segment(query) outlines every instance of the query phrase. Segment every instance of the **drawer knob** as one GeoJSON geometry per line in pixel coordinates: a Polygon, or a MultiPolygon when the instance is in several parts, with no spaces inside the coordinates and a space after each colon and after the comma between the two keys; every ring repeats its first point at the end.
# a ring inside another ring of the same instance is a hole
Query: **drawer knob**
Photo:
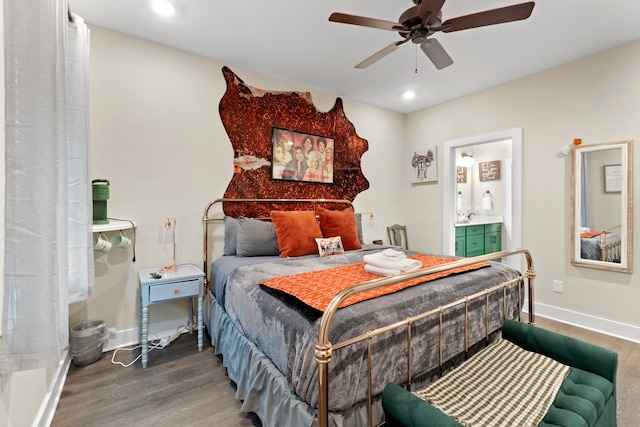
{"type": "Polygon", "coordinates": [[[174,294],[179,294],[180,290],[179,292],[179,289],[174,289],[174,294]]]}

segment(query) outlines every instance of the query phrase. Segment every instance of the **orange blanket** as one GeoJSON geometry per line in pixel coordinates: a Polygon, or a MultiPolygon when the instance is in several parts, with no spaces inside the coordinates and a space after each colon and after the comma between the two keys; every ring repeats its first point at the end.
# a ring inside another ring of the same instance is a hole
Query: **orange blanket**
{"type": "Polygon", "coordinates": [[[602,233],[599,231],[591,231],[593,232],[589,232],[581,233],[580,237],[583,238],[591,238],[597,236],[598,236],[602,233]]]}
{"type": "MultiPolygon", "coordinates": [[[[599,236],[603,233],[600,231],[593,231],[589,232],[581,233],[580,237],[583,238],[590,238],[598,236],[599,236]]],[[[609,234],[609,232],[604,233],[607,234],[609,234]]]]}
{"type": "MultiPolygon", "coordinates": [[[[333,297],[350,286],[383,277],[364,270],[365,262],[323,270],[308,272],[269,279],[262,283],[264,286],[284,292],[296,298],[302,302],[320,311],[324,312],[333,297]]],[[[348,306],[359,302],[395,292],[418,284],[455,274],[488,266],[488,262],[482,262],[417,278],[354,295],[343,302],[340,308],[348,306]]],[[[444,258],[423,254],[416,254],[408,257],[422,262],[422,269],[454,261],[456,258],[444,258]]]]}

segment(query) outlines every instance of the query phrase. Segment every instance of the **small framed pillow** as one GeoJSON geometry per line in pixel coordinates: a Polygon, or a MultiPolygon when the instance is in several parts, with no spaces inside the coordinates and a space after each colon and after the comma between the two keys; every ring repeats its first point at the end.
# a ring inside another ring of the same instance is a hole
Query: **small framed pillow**
{"type": "Polygon", "coordinates": [[[333,255],[344,254],[344,250],[340,236],[325,238],[317,238],[315,239],[318,249],[319,256],[322,257],[333,255]]]}
{"type": "Polygon", "coordinates": [[[341,211],[336,211],[318,207],[317,210],[321,229],[324,237],[336,236],[340,236],[345,250],[352,250],[361,249],[362,245],[358,236],[357,226],[354,212],[351,207],[341,211]]]}
{"type": "Polygon", "coordinates": [[[271,211],[270,216],[276,231],[278,246],[280,250],[280,257],[295,257],[317,253],[317,247],[314,239],[323,237],[322,232],[319,226],[314,211],[271,211]]]}

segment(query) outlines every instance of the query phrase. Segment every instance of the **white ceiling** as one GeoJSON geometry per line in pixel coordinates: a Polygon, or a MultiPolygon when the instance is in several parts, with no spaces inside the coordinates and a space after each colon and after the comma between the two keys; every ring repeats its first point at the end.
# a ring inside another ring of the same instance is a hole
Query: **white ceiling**
{"type": "MultiPolygon", "coordinates": [[[[173,18],[163,18],[150,11],[149,0],[69,0],[70,8],[89,23],[215,59],[233,70],[240,67],[403,113],[410,112],[549,68],[623,44],[640,39],[640,0],[538,0],[531,16],[527,20],[449,33],[438,33],[434,35],[454,60],[453,66],[438,71],[415,44],[409,43],[366,69],[355,69],[354,65],[401,37],[395,32],[329,22],[328,17],[334,11],[397,22],[401,13],[414,4],[409,0],[172,0],[178,12],[173,18]],[[402,99],[402,92],[413,89],[418,94],[411,102],[402,99]]],[[[525,0],[447,0],[443,7],[443,20],[481,11],[521,3],[525,0]]]]}

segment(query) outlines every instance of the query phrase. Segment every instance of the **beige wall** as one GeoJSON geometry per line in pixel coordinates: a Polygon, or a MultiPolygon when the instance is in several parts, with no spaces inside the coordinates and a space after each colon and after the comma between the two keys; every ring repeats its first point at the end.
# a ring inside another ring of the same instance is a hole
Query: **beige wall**
{"type": "MultiPolygon", "coordinates": [[[[640,319],[637,314],[637,303],[640,299],[640,256],[637,250],[634,254],[635,274],[614,273],[575,267],[570,264],[570,188],[571,166],[570,156],[561,155],[561,147],[580,137],[585,144],[635,139],[636,152],[640,138],[640,81],[637,72],[640,66],[640,41],[591,57],[408,115],[406,129],[408,151],[426,144],[438,144],[439,149],[444,148],[442,142],[515,128],[523,128],[524,177],[523,182],[523,246],[532,251],[536,266],[536,300],[546,311],[570,321],[583,321],[590,327],[598,328],[604,323],[613,328],[620,326],[640,341],[640,319]],[[553,279],[564,281],[564,294],[552,293],[553,279]]],[[[442,250],[442,200],[441,187],[411,187],[405,184],[405,198],[429,201],[423,207],[410,211],[408,223],[413,231],[422,227],[418,249],[437,252],[442,250]]],[[[640,174],[635,174],[635,189],[640,188],[640,174]]],[[[637,230],[640,209],[636,209],[634,220],[637,230]]],[[[640,239],[640,233],[636,232],[634,239],[635,247],[640,239]]],[[[441,181],[444,168],[439,169],[441,181]]]]}
{"type": "MultiPolygon", "coordinates": [[[[202,265],[201,218],[206,202],[222,196],[232,175],[232,148],[219,117],[218,104],[226,89],[221,69],[225,64],[97,27],[91,27],[91,63],[90,67],[92,162],[93,178],[107,178],[110,182],[109,217],[133,219],[137,224],[136,263],[131,262],[132,253],[126,254],[113,250],[105,255],[96,255],[96,292],[88,301],[70,306],[72,324],[88,319],[100,319],[121,331],[127,332],[130,339],[137,340],[138,315],[138,270],[160,266],[157,250],[158,229],[166,217],[177,218],[177,262],[202,265]]],[[[359,135],[369,141],[369,151],[364,154],[362,164],[364,175],[369,179],[371,188],[358,196],[355,202],[358,210],[375,212],[374,224],[367,223],[364,229],[367,240],[385,237],[385,225],[405,220],[395,216],[400,199],[397,193],[405,116],[375,107],[344,99],[345,114],[354,124],[359,135]]],[[[150,336],[184,324],[186,317],[186,304],[178,302],[150,306],[150,336]]],[[[271,90],[310,90],[293,84],[231,66],[232,70],[249,85],[271,90]]],[[[336,96],[311,90],[317,108],[325,112],[334,106],[336,96]]]]}

